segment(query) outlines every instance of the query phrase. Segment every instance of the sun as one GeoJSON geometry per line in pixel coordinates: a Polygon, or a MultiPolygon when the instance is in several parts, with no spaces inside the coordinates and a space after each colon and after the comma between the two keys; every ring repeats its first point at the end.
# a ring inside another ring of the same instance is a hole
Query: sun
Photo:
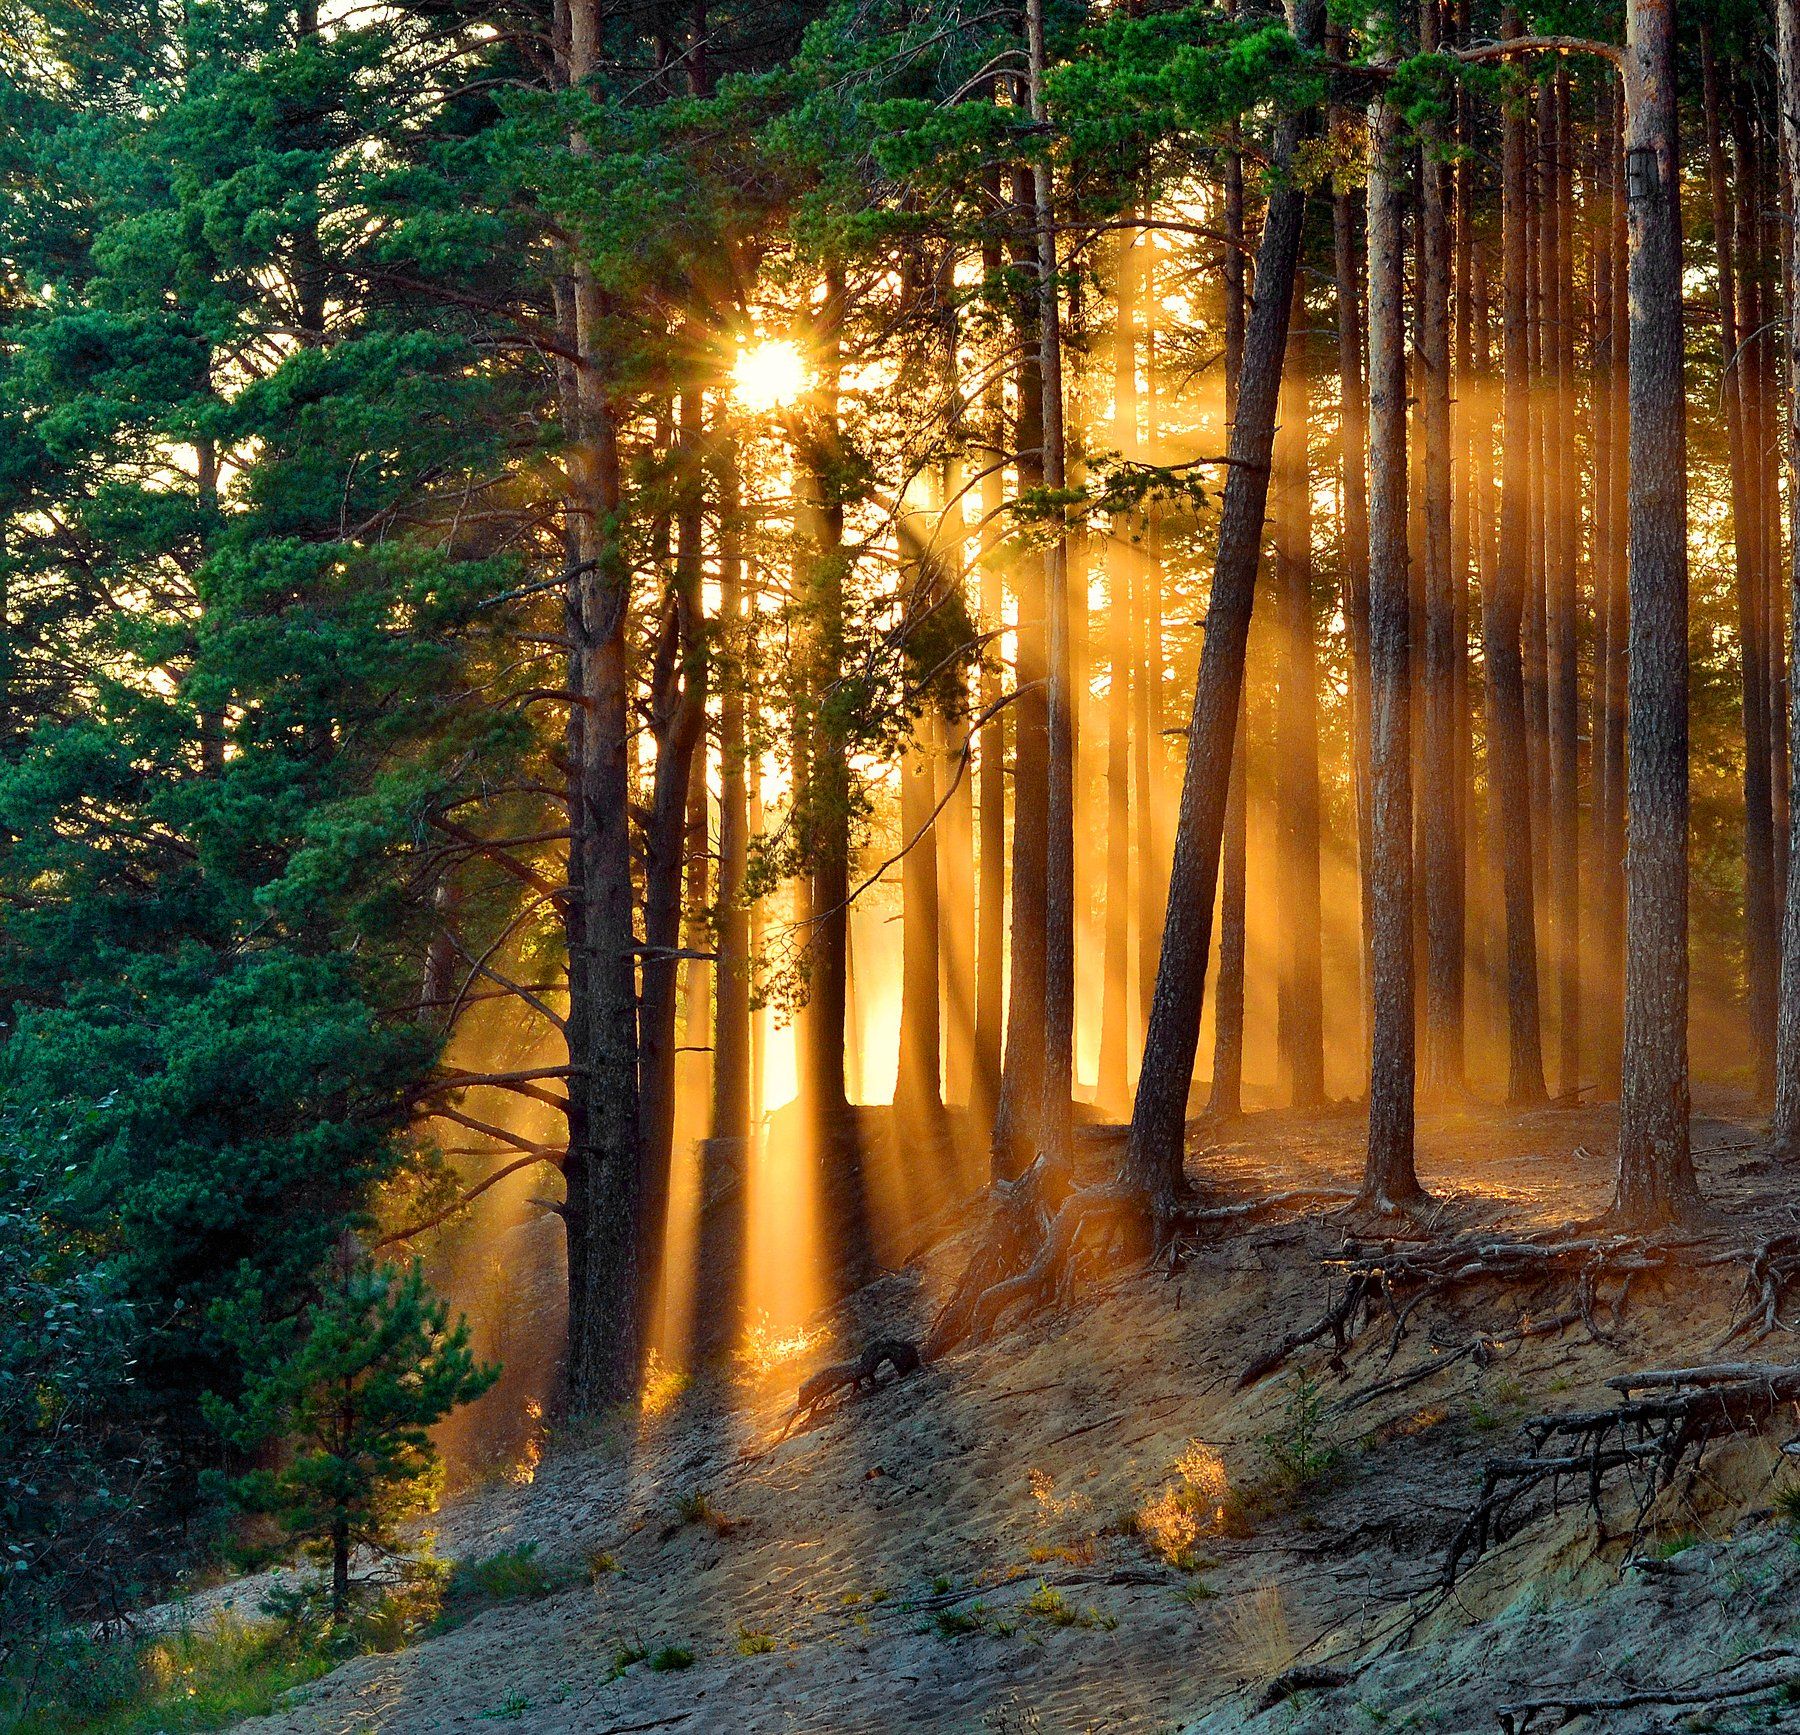
{"type": "Polygon", "coordinates": [[[733,370],[733,379],[736,396],[745,408],[757,414],[792,406],[803,394],[807,385],[806,363],[798,346],[790,340],[769,339],[741,350],[733,370]]]}

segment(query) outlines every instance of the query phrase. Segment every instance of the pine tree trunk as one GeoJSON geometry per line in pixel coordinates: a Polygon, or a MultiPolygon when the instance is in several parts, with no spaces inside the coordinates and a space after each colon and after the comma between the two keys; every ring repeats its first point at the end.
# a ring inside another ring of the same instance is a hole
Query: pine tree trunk
{"type": "MultiPolygon", "coordinates": [[[[615,406],[606,387],[610,371],[603,348],[606,305],[592,275],[576,261],[570,300],[578,367],[569,464],[581,559],[568,584],[565,625],[570,644],[570,686],[584,701],[572,708],[567,734],[570,826],[569,897],[564,909],[569,961],[570,1143],[565,1162],[565,1228],[568,1248],[569,1332],[565,1376],[571,1410],[587,1414],[635,1393],[639,1355],[638,1035],[629,808],[629,754],[633,738],[626,640],[632,576],[617,534],[622,492],[615,406]]],[[[595,0],[575,0],[570,9],[569,82],[579,84],[597,65],[599,19],[595,0]]]]}
{"type": "Polygon", "coordinates": [[[1771,759],[1760,747],[1770,736],[1766,683],[1767,661],[1761,646],[1766,613],[1761,598],[1762,573],[1750,514],[1744,408],[1747,368],[1740,364],[1734,220],[1720,120],[1719,78],[1711,22],[1701,20],[1704,113],[1709,187],[1718,276],[1718,299],[1722,366],[1721,397],[1727,432],[1740,647],[1741,710],[1745,747],[1743,776],[1745,953],[1751,1059],[1757,1101],[1772,1101],[1774,1024],[1779,944],[1775,891],[1771,759]]]}
{"type": "Polygon", "coordinates": [[[1398,157],[1399,115],[1395,105],[1379,96],[1371,106],[1367,228],[1368,238],[1370,457],[1370,596],[1373,1006],[1368,1142],[1361,1203],[1380,1210],[1402,1207],[1422,1196],[1414,1165],[1414,1053],[1415,1031],[1409,644],[1411,604],[1408,570],[1403,194],[1398,157]]]}
{"type": "MultiPolygon", "coordinates": [[[[1044,1079],[1045,908],[1045,829],[1032,818],[1045,814],[1047,799],[1047,680],[1042,563],[1026,558],[1016,563],[1017,611],[1014,723],[1015,746],[1013,799],[1011,937],[1004,1064],[993,1141],[993,1170],[996,1180],[1015,1176],[1029,1163],[1037,1148],[1044,1079]]],[[[1021,352],[1017,380],[1017,476],[1021,492],[1043,485],[1041,357],[1035,296],[1025,295],[1014,318],[1021,352]]],[[[1036,191],[1029,175],[1021,171],[1014,178],[1014,205],[1027,227],[1032,223],[1036,191]]],[[[1013,265],[1022,275],[1035,263],[1035,249],[1017,246],[1013,265]]]]}
{"type": "Polygon", "coordinates": [[[1626,55],[1630,342],[1629,632],[1630,636],[1625,1028],[1615,1219],[1638,1228],[1690,1218],[1700,1203],[1690,1154],[1687,1043],[1688,715],[1686,511],[1681,270],[1672,0],[1629,0],[1626,55]]]}
{"type": "MultiPolygon", "coordinates": [[[[1419,825],[1423,846],[1426,947],[1424,1080],[1426,1091],[1440,1096],[1459,1089],[1463,1075],[1463,948],[1461,898],[1463,867],[1457,792],[1457,614],[1451,567],[1450,373],[1449,326],[1450,236],[1440,127],[1432,120],[1423,127],[1418,258],[1421,345],[1418,360],[1422,443],[1424,639],[1421,774],[1419,825]]],[[[1420,0],[1421,52],[1434,53],[1439,45],[1438,0],[1420,0]]]]}
{"type": "Polygon", "coordinates": [[[1349,722],[1356,808],[1364,1019],[1368,1016],[1370,965],[1371,806],[1368,724],[1369,665],[1368,530],[1366,396],[1363,352],[1362,275],[1357,246],[1354,194],[1339,189],[1333,196],[1335,278],[1339,361],[1341,463],[1343,495],[1343,607],[1349,657],[1349,722]]]}
{"type": "MultiPolygon", "coordinates": [[[[1503,120],[1503,357],[1502,476],[1498,559],[1491,596],[1484,600],[1483,620],[1488,689],[1490,802],[1501,817],[1502,887],[1506,921],[1509,1104],[1530,1107],[1545,1100],[1540,1034],[1527,715],[1521,645],[1521,604],[1530,563],[1528,500],[1530,454],[1529,287],[1527,116],[1516,99],[1503,120]]],[[[1517,18],[1509,14],[1504,34],[1519,34],[1517,18]]]]}
{"type": "Polygon", "coordinates": [[[894,1103],[905,1137],[922,1137],[938,1124],[943,1105],[940,1065],[941,1038],[940,907],[936,838],[932,829],[935,804],[935,713],[921,714],[902,752],[900,812],[902,847],[902,977],[898,1059],[894,1103]]]}
{"type": "MultiPolygon", "coordinates": [[[[1276,130],[1271,191],[1257,258],[1257,293],[1247,330],[1236,417],[1232,428],[1207,625],[1190,724],[1162,943],[1126,1158],[1126,1178],[1160,1210],[1182,1195],[1186,1104],[1197,1047],[1231,759],[1241,697],[1245,654],[1262,539],[1276,408],[1306,196],[1286,175],[1303,132],[1301,118],[1284,115],[1276,130]]],[[[1322,10],[1314,0],[1295,0],[1290,25],[1302,46],[1318,45],[1322,10]]]]}
{"type": "MultiPolygon", "coordinates": [[[[720,511],[720,613],[722,661],[718,730],[720,761],[719,868],[717,939],[718,963],[714,1016],[711,1139],[733,1141],[745,1139],[750,1131],[750,917],[745,901],[748,855],[747,742],[745,688],[748,679],[751,624],[745,618],[742,500],[735,454],[728,445],[723,454],[720,511]]],[[[716,1189],[708,1184],[702,1194],[711,1197],[716,1189]]]]}
{"type": "MultiPolygon", "coordinates": [[[[1800,299],[1790,292],[1800,276],[1800,222],[1793,207],[1796,190],[1800,188],[1800,0],[1776,0],[1779,122],[1787,204],[1784,213],[1790,294],[1787,303],[1787,340],[1790,372],[1785,397],[1785,440],[1792,488],[1800,455],[1800,299]]],[[[1778,1153],[1790,1160],[1800,1158],[1800,840],[1790,836],[1783,905],[1776,1056],[1776,1093],[1770,1140],[1778,1153]]],[[[1800,540],[1795,540],[1787,575],[1794,619],[1800,623],[1800,540]]],[[[1793,792],[1789,801],[1790,826],[1800,822],[1800,792],[1793,792]]],[[[1800,703],[1800,682],[1795,682],[1789,703],[1800,703]]],[[[1791,718],[1793,734],[1800,738],[1800,715],[1791,718]]]]}
{"type": "Polygon", "coordinates": [[[1615,712],[1621,709],[1614,689],[1615,663],[1622,669],[1623,602],[1620,554],[1623,532],[1616,485],[1623,467],[1623,429],[1615,400],[1624,337],[1616,315],[1615,274],[1620,264],[1614,234],[1621,152],[1617,143],[1618,92],[1613,85],[1601,92],[1595,138],[1594,218],[1591,224],[1593,316],[1591,353],[1594,469],[1593,581],[1595,620],[1590,726],[1593,795],[1591,827],[1594,983],[1590,1001],[1594,1014],[1593,1062],[1602,1082],[1617,1079],[1619,1031],[1619,888],[1622,883],[1623,838],[1614,823],[1616,786],[1623,772],[1613,749],[1615,712]]]}
{"type": "MultiPolygon", "coordinates": [[[[1059,1160],[1069,1155],[1073,1090],[1074,1014],[1074,853],[1075,753],[1067,529],[1059,525],[1044,553],[1045,648],[1047,661],[1043,1039],[1045,1048],[1039,1137],[1042,1153],[1059,1160]]],[[[1053,169],[1042,155],[1034,165],[1034,187],[1044,486],[1054,498],[1065,486],[1064,413],[1058,242],[1053,202],[1053,169]]],[[[1030,111],[1037,126],[1047,125],[1042,84],[1045,69],[1044,0],[1027,0],[1030,111]]]]}
{"type": "MultiPolygon", "coordinates": [[[[999,708],[1002,692],[997,641],[982,659],[979,690],[981,714],[987,719],[981,730],[978,766],[979,878],[976,959],[974,1054],[972,1064],[971,1106],[977,1126],[993,1127],[999,1104],[1003,1026],[1006,917],[1006,755],[1009,712],[999,708]]],[[[1003,503],[1002,457],[1006,449],[1003,383],[996,369],[983,395],[983,417],[989,446],[983,464],[979,573],[981,621],[984,632],[998,634],[1004,615],[1004,590],[999,549],[1003,503]]],[[[992,279],[1001,266],[999,245],[988,241],[983,247],[983,272],[992,279]]]]}
{"type": "Polygon", "coordinates": [[[1307,453],[1309,383],[1301,273],[1297,271],[1273,456],[1274,599],[1280,656],[1276,713],[1277,904],[1283,951],[1278,989],[1278,1046],[1292,1107],[1311,1109],[1324,1101],[1324,1061],[1320,875],[1320,801],[1315,636],[1312,584],[1310,480],[1307,453]]]}
{"type": "Polygon", "coordinates": [[[1567,72],[1559,69],[1548,92],[1551,175],[1545,198],[1553,219],[1548,261],[1547,404],[1551,454],[1546,571],[1549,749],[1550,885],[1557,953],[1559,1064],[1559,1091],[1570,1096],[1580,1087],[1580,988],[1578,782],[1577,510],[1571,336],[1574,313],[1571,263],[1570,123],[1567,72]]]}
{"type": "Polygon", "coordinates": [[[689,388],[680,395],[676,431],[676,534],[673,587],[666,601],[651,670],[651,731],[656,747],[649,813],[643,832],[644,873],[643,948],[639,1017],[639,1268],[646,1325],[659,1301],[668,1205],[677,1084],[677,1004],[690,802],[696,752],[704,734],[707,701],[702,540],[703,481],[700,450],[704,412],[704,394],[689,388]]]}
{"type": "MultiPolygon", "coordinates": [[[[1101,1034],[1097,1085],[1099,1103],[1109,1112],[1119,1112],[1128,1102],[1130,883],[1130,718],[1132,681],[1131,626],[1134,519],[1115,525],[1108,553],[1107,815],[1101,1034]]],[[[1112,444],[1122,456],[1135,456],[1137,442],[1136,327],[1136,244],[1129,228],[1121,237],[1116,269],[1112,444]]]]}
{"type": "Polygon", "coordinates": [[[1626,719],[1630,653],[1628,620],[1629,350],[1627,231],[1624,165],[1624,94],[1615,88],[1611,220],[1612,344],[1608,375],[1613,452],[1610,474],[1609,520],[1612,526],[1608,591],[1605,756],[1607,864],[1603,887],[1606,957],[1605,975],[1607,1030],[1613,1042],[1607,1053],[1608,1075],[1622,1086],[1624,949],[1624,869],[1626,838],[1626,719]]]}
{"type": "MultiPolygon", "coordinates": [[[[1209,1107],[1215,1115],[1229,1117],[1241,1114],[1244,1055],[1248,793],[1248,691],[1241,696],[1232,746],[1222,849],[1218,978],[1215,996],[1213,1074],[1209,1107]]],[[[1237,123],[1232,123],[1224,163],[1224,206],[1226,241],[1223,264],[1225,403],[1227,437],[1235,425],[1245,337],[1247,302],[1243,168],[1237,123]]],[[[1142,981],[1153,985],[1153,975],[1145,970],[1142,981]]]]}

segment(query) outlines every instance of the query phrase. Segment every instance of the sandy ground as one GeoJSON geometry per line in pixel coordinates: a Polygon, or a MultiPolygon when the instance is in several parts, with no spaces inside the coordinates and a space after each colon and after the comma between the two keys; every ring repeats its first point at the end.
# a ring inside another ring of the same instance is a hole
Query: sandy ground
{"type": "MultiPolygon", "coordinates": [[[[1577,1511],[1535,1525],[1475,1569],[1452,1602],[1427,1609],[1446,1543],[1474,1495],[1483,1456],[1506,1448],[1524,1413],[1608,1402],[1604,1379],[1626,1369],[1706,1358],[1726,1325],[1741,1273],[1639,1288],[1603,1343],[1580,1327],[1524,1343],[1484,1365],[1464,1358],[1392,1398],[1342,1408],[1361,1387],[1486,1332],[1568,1306],[1569,1296],[1492,1288],[1412,1319],[1390,1363],[1387,1330],[1367,1331],[1338,1371],[1307,1351],[1337,1472],[1317,1491],[1276,1494],[1271,1442],[1292,1441],[1293,1372],[1235,1389],[1247,1362],[1321,1309],[1344,1224],[1313,1215],[1211,1239],[1176,1276],[1138,1271],[1048,1318],[849,1403],[809,1430],[778,1440],[798,1381],[831,1347],[754,1378],[743,1370],[699,1380],[663,1414],[549,1449],[528,1486],[501,1482],[471,1492],[435,1519],[437,1548],[460,1559],[534,1541],[544,1559],[610,1568],[543,1600],[504,1604],[410,1651],[352,1661],[255,1727],[269,1735],[477,1731],[507,1722],[532,1731],[1070,1731],[1496,1729],[1496,1706],[1564,1681],[1680,1680],[1795,1639],[1800,1550],[1766,1522],[1769,1497],[1786,1471],[1773,1442],[1750,1442],[1683,1498],[1668,1559],[1633,1565],[1577,1511]],[[1131,1521],[1181,1480],[1177,1460],[1251,1494],[1255,1521],[1199,1540],[1199,1571],[1169,1566],[1131,1521]],[[1256,1711],[1269,1681],[1297,1662],[1333,1664],[1350,1683],[1256,1711]],[[692,1652],[686,1669],[618,1668],[620,1650],[692,1652]]],[[[1592,1216],[1610,1191],[1611,1113],[1598,1110],[1432,1117],[1422,1126],[1421,1168],[1443,1202],[1436,1228],[1535,1229],[1592,1216]]],[[[1347,1109],[1321,1118],[1256,1115],[1194,1153],[1191,1172],[1233,1195],[1355,1180],[1362,1123],[1347,1109]]],[[[1702,1181],[1725,1217],[1765,1223],[1786,1211],[1787,1186],[1756,1154],[1752,1132],[1723,1100],[1696,1127],[1702,1181]]],[[[918,1328],[967,1251],[963,1234],[857,1295],[830,1323],[840,1342],[918,1328]]],[[[1707,1726],[1636,1711],[1585,1728],[1734,1727],[1728,1703],[1707,1726]]],[[[1784,1339],[1755,1353],[1790,1360],[1784,1339]]]]}

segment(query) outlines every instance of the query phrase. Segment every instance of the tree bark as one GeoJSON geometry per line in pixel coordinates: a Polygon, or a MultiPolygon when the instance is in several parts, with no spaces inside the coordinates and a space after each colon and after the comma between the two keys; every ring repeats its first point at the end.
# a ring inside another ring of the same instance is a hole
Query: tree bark
{"type": "Polygon", "coordinates": [[[1556,946],[1560,1092],[1573,1095],[1580,1085],[1580,987],[1578,782],[1577,503],[1573,413],[1571,223],[1569,94],[1566,70],[1559,68],[1548,91],[1551,176],[1546,201],[1554,218],[1548,260],[1547,399],[1550,460],[1546,548],[1546,635],[1549,748],[1550,885],[1556,946]]]}
{"type": "MultiPolygon", "coordinates": [[[[1074,843],[1075,743],[1071,666],[1068,534],[1059,505],[1057,527],[1044,553],[1045,650],[1047,660],[1043,1040],[1045,1049],[1039,1134],[1040,1150],[1054,1160],[1067,1158],[1071,1133],[1074,1033],[1074,843]]],[[[1034,213],[1037,249],[1037,298],[1044,486],[1053,498],[1065,487],[1064,411],[1058,249],[1052,164],[1041,152],[1033,169],[1034,213]]],[[[1044,0],[1027,0],[1030,113],[1039,130],[1047,127],[1043,82],[1045,67],[1044,0]]]]}
{"type": "MultiPolygon", "coordinates": [[[[1025,559],[1016,563],[1017,608],[1014,725],[1015,751],[1010,970],[1004,1063],[993,1141],[994,1178],[1013,1178],[1029,1163],[1037,1145],[1044,1087],[1045,899],[1045,830],[1030,817],[1045,813],[1047,798],[1047,682],[1042,563],[1025,559]]],[[[1017,379],[1017,476],[1021,492],[1044,483],[1041,366],[1035,295],[1022,295],[1014,320],[1021,352],[1017,379]]],[[[1031,176],[1021,171],[1014,176],[1013,204],[1030,225],[1036,193],[1031,176]]],[[[1021,274],[1035,264],[1035,250],[1020,244],[1012,262],[1021,274]]]]}
{"type": "MultiPolygon", "coordinates": [[[[599,286],[577,256],[571,301],[578,366],[569,465],[581,561],[568,582],[565,625],[570,644],[570,685],[584,702],[572,708],[567,735],[571,840],[565,921],[569,959],[570,1143],[564,1166],[570,1321],[565,1375],[570,1408],[585,1414],[634,1393],[639,1359],[638,1035],[629,814],[631,727],[626,639],[632,580],[619,535],[623,501],[617,423],[603,334],[605,308],[599,286]]],[[[599,17],[595,0],[575,0],[570,9],[569,83],[579,85],[597,64],[599,17]]]]}
{"type": "MultiPolygon", "coordinates": [[[[1244,1054],[1248,797],[1248,691],[1240,700],[1232,747],[1225,814],[1220,891],[1220,933],[1210,1108],[1215,1115],[1229,1117],[1241,1114],[1244,1054]]],[[[1224,162],[1224,210],[1227,240],[1223,259],[1225,406],[1228,439],[1236,420],[1245,338],[1247,302],[1243,166],[1238,123],[1231,124],[1224,162]]]]}
{"type": "MultiPolygon", "coordinates": [[[[974,1046],[970,1103],[978,1124],[993,1128],[999,1105],[1003,1032],[1006,919],[1006,784],[1007,710],[997,710],[1003,692],[997,636],[982,659],[979,683],[981,714],[989,719],[982,727],[978,761],[979,873],[974,1046]]],[[[1004,586],[1000,555],[1004,491],[1000,466],[1007,447],[1003,378],[996,368],[983,391],[982,420],[988,447],[984,455],[979,542],[980,619],[984,632],[998,635],[1004,616],[1004,586]]],[[[1004,257],[997,238],[983,240],[982,264],[985,281],[998,281],[1004,257]]],[[[997,172],[989,191],[997,206],[1000,188],[997,172]]]]}
{"type": "MultiPolygon", "coordinates": [[[[1366,388],[1363,352],[1362,271],[1357,245],[1354,194],[1338,189],[1333,197],[1334,253],[1339,365],[1341,465],[1343,494],[1343,606],[1349,655],[1350,734],[1357,821],[1363,1015],[1367,1020],[1371,962],[1370,894],[1372,829],[1368,724],[1369,692],[1369,636],[1366,388]]],[[[1339,125],[1348,125],[1348,112],[1339,110],[1339,125]]]]}
{"type": "Polygon", "coordinates": [[[1721,397],[1727,430],[1740,648],[1741,713],[1744,736],[1744,932],[1749,1031],[1754,1087],[1759,1103],[1773,1100],[1773,1043],[1779,945],[1775,887],[1771,758],[1761,747],[1770,737],[1763,632],[1766,613],[1761,596],[1763,574],[1750,513],[1744,407],[1748,368],[1740,364],[1734,218],[1720,118],[1720,85],[1712,24],[1703,18],[1700,26],[1708,177],[1717,264],[1719,322],[1722,366],[1721,397]]]}
{"type": "Polygon", "coordinates": [[[1415,1032],[1409,645],[1411,601],[1408,577],[1406,395],[1403,210],[1397,107],[1382,94],[1370,106],[1371,151],[1367,201],[1369,307],[1371,779],[1373,838],[1372,929],[1373,1005],[1368,1141],[1360,1203],[1383,1211],[1404,1207],[1423,1196],[1414,1165],[1414,1054],[1415,1032]]]}
{"type": "MultiPolygon", "coordinates": [[[[1138,529],[1137,515],[1124,515],[1113,527],[1107,559],[1109,599],[1107,630],[1108,675],[1106,788],[1107,792],[1106,870],[1101,1035],[1097,1085],[1099,1103],[1114,1112],[1128,1104],[1130,881],[1130,724],[1132,677],[1133,538],[1138,529]]],[[[1114,295],[1115,310],[1112,444],[1123,458],[1135,455],[1137,444],[1136,323],[1136,236],[1127,228],[1118,245],[1114,295]]]]}
{"type": "Polygon", "coordinates": [[[1690,1154],[1687,1013],[1688,646],[1681,266],[1672,0],[1630,0],[1627,8],[1626,115],[1630,327],[1629,652],[1629,733],[1624,1054],[1615,1219],[1635,1227],[1657,1226],[1690,1218],[1700,1203],[1690,1154]]]}
{"type": "MultiPolygon", "coordinates": [[[[1521,644],[1521,607],[1530,563],[1528,501],[1530,453],[1529,273],[1527,117],[1517,98],[1504,115],[1502,149],[1503,250],[1503,356],[1502,475],[1498,558],[1491,595],[1484,599],[1483,622],[1488,688],[1490,800],[1503,820],[1500,831],[1507,948],[1508,1103],[1529,1107],[1545,1100],[1539,1015],[1527,717],[1521,644]]],[[[1503,30],[1508,36],[1521,33],[1517,17],[1509,13],[1503,30]]]]}
{"type": "Polygon", "coordinates": [[[650,703],[655,755],[649,814],[643,830],[644,896],[639,1025],[639,1269],[646,1328],[659,1301],[676,1108],[677,1064],[677,995],[683,922],[683,891],[689,835],[689,809],[695,759],[706,721],[706,662],[702,536],[703,479],[700,448],[704,416],[704,393],[691,387],[680,393],[675,434],[675,552],[673,576],[652,661],[650,703]]]}
{"type": "MultiPolygon", "coordinates": [[[[1303,118],[1288,114],[1278,123],[1272,156],[1272,187],[1257,257],[1257,293],[1247,330],[1236,417],[1232,429],[1207,625],[1192,711],[1160,957],[1125,1163],[1127,1181],[1161,1211],[1185,1192],[1183,1165],[1186,1104],[1198,1040],[1231,758],[1266,507],[1277,398],[1306,196],[1286,175],[1303,132],[1303,118]]],[[[1289,25],[1303,47],[1318,45],[1322,8],[1313,0],[1294,0],[1289,25]]]]}
{"type": "Polygon", "coordinates": [[[1310,481],[1307,451],[1309,387],[1301,274],[1297,270],[1273,455],[1275,612],[1280,654],[1276,714],[1277,901],[1283,951],[1278,989],[1278,1048],[1291,1104],[1297,1108],[1314,1108],[1325,1100],[1320,875],[1320,799],[1315,638],[1312,580],[1310,481]]]}
{"type": "MultiPolygon", "coordinates": [[[[1418,269],[1421,345],[1418,359],[1422,444],[1424,634],[1420,825],[1423,841],[1426,948],[1424,1083],[1427,1091],[1442,1096],[1460,1088],[1463,1075],[1463,1024],[1462,845],[1457,794],[1457,615],[1451,565],[1450,376],[1449,321],[1450,243],[1442,131],[1433,119],[1422,127],[1418,269]]],[[[1421,52],[1434,53],[1439,45],[1439,0],[1420,0],[1421,52]]]]}
{"type": "MultiPolygon", "coordinates": [[[[1783,909],[1776,1057],[1776,1092],[1771,1134],[1772,1146],[1787,1159],[1800,1158],[1800,839],[1790,835],[1783,909]]],[[[1800,227],[1791,203],[1800,184],[1800,0],[1776,0],[1780,142],[1789,204],[1784,225],[1790,287],[1800,279],[1800,227]]],[[[1790,293],[1787,302],[1787,335],[1790,372],[1785,397],[1785,447],[1790,469],[1790,487],[1795,487],[1800,461],[1800,298],[1790,293]]],[[[1789,580],[1793,618],[1800,622],[1800,538],[1790,552],[1789,580]]],[[[1800,824],[1800,791],[1793,791],[1789,803],[1789,826],[1800,824]]],[[[1795,682],[1789,703],[1800,705],[1800,682],[1795,682]]],[[[1800,714],[1791,718],[1793,736],[1800,737],[1800,714]]]]}
{"type": "Polygon", "coordinates": [[[748,860],[747,732],[745,695],[752,624],[745,619],[743,532],[741,488],[734,451],[727,445],[722,457],[720,516],[720,659],[718,739],[720,756],[719,868],[717,935],[718,965],[714,1016],[711,1136],[714,1140],[743,1140],[750,1131],[750,1076],[751,964],[749,914],[745,900],[748,860]]]}

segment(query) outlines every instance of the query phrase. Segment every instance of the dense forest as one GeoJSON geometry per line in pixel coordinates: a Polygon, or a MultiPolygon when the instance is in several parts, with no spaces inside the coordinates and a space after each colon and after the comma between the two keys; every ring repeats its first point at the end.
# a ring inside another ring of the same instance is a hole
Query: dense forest
{"type": "MultiPolygon", "coordinates": [[[[1578,1244],[1656,1262],[1721,1221],[1693,1142],[1692,1083],[1726,1091],[1772,1173],[1800,1159],[1800,702],[1789,651],[1800,610],[1800,0],[1339,6],[1310,0],[397,0],[5,0],[0,55],[0,1718],[65,1729],[97,1636],[201,1573],[317,1550],[320,1631],[343,1633],[367,1601],[356,1566],[459,1477],[634,1410],[737,1354],[793,1341],[956,1222],[956,1266],[913,1324],[845,1314],[797,1412],[978,1349],[1132,1271],[1198,1266],[1225,1218],[1311,1212],[1353,1241],[1432,1248],[1460,1191],[1420,1128],[1604,1112],[1611,1195],[1578,1244]],[[1362,1177],[1238,1198],[1208,1148],[1353,1105],[1362,1177]]],[[[1268,1366],[1347,1334],[1388,1278],[1361,1276],[1268,1366]]],[[[1766,1242],[1749,1266],[1774,1328],[1790,1272],[1766,1242]]]]}

